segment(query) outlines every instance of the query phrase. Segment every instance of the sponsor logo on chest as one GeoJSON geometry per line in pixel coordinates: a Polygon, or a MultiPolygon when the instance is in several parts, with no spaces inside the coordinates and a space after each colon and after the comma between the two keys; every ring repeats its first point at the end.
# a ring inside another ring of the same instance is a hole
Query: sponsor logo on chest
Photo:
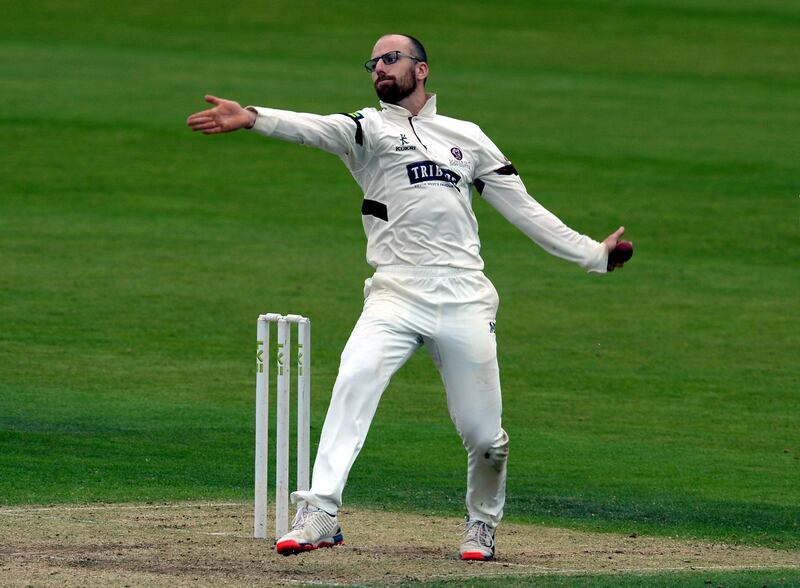
{"type": "Polygon", "coordinates": [[[413,185],[425,182],[443,182],[455,185],[461,180],[460,176],[451,170],[442,167],[431,161],[421,161],[406,165],[409,183],[413,185]]]}

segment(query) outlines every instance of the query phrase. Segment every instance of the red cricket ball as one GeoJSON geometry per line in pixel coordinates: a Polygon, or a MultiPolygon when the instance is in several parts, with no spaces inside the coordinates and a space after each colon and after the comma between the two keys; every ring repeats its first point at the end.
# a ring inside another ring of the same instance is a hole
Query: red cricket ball
{"type": "Polygon", "coordinates": [[[627,241],[618,241],[614,250],[610,252],[608,259],[608,271],[612,271],[615,265],[624,263],[631,259],[633,252],[633,246],[631,242],[627,241]]]}

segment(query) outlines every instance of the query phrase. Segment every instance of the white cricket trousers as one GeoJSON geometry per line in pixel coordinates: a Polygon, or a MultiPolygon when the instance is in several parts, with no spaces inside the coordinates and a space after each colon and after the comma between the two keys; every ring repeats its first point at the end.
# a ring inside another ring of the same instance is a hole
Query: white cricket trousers
{"type": "Polygon", "coordinates": [[[427,347],[441,375],[447,395],[448,410],[468,454],[468,467],[466,505],[469,516],[495,527],[501,521],[504,503],[508,438],[501,426],[502,402],[496,351],[495,324],[499,299],[494,287],[481,271],[439,267],[383,266],[366,282],[364,309],[345,347],[322,432],[314,466],[311,490],[292,493],[295,504],[303,500],[332,514],[341,506],[343,490],[350,470],[363,445],[380,399],[394,373],[423,345],[427,347]]]}

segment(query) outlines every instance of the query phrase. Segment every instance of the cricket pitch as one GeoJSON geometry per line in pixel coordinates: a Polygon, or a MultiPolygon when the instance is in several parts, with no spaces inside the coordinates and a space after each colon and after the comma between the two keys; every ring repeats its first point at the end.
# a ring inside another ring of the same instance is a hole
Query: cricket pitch
{"type": "Polygon", "coordinates": [[[362,508],[342,509],[340,518],[346,542],[343,546],[290,557],[276,555],[271,541],[252,538],[253,515],[251,503],[168,503],[0,508],[0,574],[4,586],[144,586],[178,588],[186,586],[387,585],[418,581],[558,574],[643,573],[671,571],[800,568],[800,552],[660,538],[584,532],[532,525],[504,523],[498,531],[496,562],[470,563],[457,561],[457,519],[415,514],[400,514],[362,508]]]}

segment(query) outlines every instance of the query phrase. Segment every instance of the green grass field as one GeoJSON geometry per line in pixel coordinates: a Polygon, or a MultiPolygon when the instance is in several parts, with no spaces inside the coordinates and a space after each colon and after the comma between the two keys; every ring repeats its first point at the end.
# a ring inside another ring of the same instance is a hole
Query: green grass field
{"type": "MultiPolygon", "coordinates": [[[[255,104],[320,113],[348,111],[377,103],[362,63],[381,32],[409,32],[426,42],[441,114],[477,121],[514,162],[530,192],[571,226],[600,240],[622,223],[638,251],[629,267],[610,276],[591,276],[542,252],[476,196],[486,270],[501,295],[498,331],[507,430],[511,438],[507,518],[582,528],[689,537],[800,549],[800,323],[798,223],[800,184],[800,7],[796,2],[725,0],[602,0],[368,4],[349,1],[239,4],[168,1],[121,6],[90,1],[0,2],[0,78],[5,96],[0,128],[0,504],[248,498],[252,492],[255,317],[265,311],[300,312],[314,319],[313,440],[318,437],[342,347],[360,311],[362,279],[370,275],[359,214],[361,194],[342,164],[331,155],[247,134],[207,137],[192,134],[183,123],[209,93],[255,104]]],[[[443,389],[427,354],[421,352],[400,372],[387,392],[345,493],[347,503],[455,514],[462,513],[466,458],[446,411],[443,389]]]]}
{"type": "MultiPolygon", "coordinates": [[[[591,576],[573,575],[538,577],[534,579],[509,577],[505,578],[492,578],[491,585],[502,588],[520,587],[553,588],[649,588],[655,586],[662,588],[708,588],[708,586],[730,588],[780,588],[800,585],[800,574],[795,570],[771,570],[752,572],[702,572],[628,575],[622,576],[608,574],[591,576]]],[[[487,586],[486,580],[465,581],[461,579],[456,581],[422,584],[418,583],[408,584],[419,588],[428,587],[445,588],[449,586],[472,587],[487,586]]]]}

